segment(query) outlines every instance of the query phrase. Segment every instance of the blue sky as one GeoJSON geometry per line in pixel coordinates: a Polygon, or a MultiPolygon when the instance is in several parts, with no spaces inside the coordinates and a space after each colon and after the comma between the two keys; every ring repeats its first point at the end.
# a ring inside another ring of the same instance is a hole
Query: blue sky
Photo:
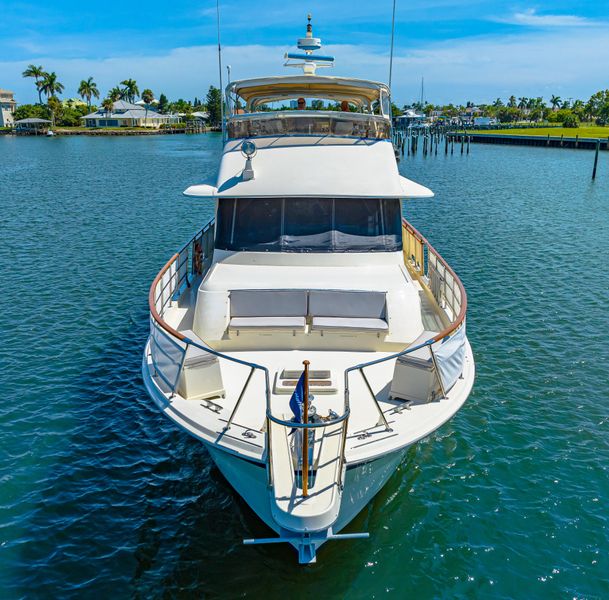
{"type": "MultiPolygon", "coordinates": [[[[395,100],[400,104],[419,98],[421,77],[425,78],[425,98],[431,102],[492,101],[495,97],[552,95],[586,98],[597,90],[609,87],[609,2],[559,0],[530,3],[481,0],[429,0],[415,3],[398,0],[393,84],[395,100]]],[[[79,80],[93,75],[103,93],[124,78],[135,77],[141,89],[148,87],[171,98],[203,96],[210,83],[217,85],[215,2],[201,1],[88,3],[72,0],[0,0],[0,87],[14,90],[21,104],[37,98],[32,82],[19,76],[28,63],[35,63],[55,72],[66,86],[65,97],[75,96],[79,80]]],[[[282,55],[304,31],[307,11],[312,13],[315,34],[322,37],[325,51],[337,56],[334,73],[387,81],[392,0],[368,3],[339,0],[314,0],[307,2],[225,0],[221,2],[222,34],[225,64],[231,64],[233,78],[283,74],[282,55]]]]}

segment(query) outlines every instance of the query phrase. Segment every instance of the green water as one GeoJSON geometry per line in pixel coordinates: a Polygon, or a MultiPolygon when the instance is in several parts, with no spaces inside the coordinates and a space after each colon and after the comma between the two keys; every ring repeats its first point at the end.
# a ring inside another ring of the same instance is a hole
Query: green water
{"type": "Polygon", "coordinates": [[[424,233],[461,276],[469,294],[468,331],[479,373],[471,398],[455,419],[412,450],[385,488],[348,529],[371,532],[370,540],[327,543],[314,566],[302,568],[289,547],[242,547],[242,538],[268,535],[268,531],[226,483],[203,448],[160,416],[146,396],[138,369],[147,333],[147,290],[151,280],[173,251],[213,214],[210,202],[180,196],[184,187],[207,178],[216,168],[221,143],[217,135],[128,138],[0,138],[0,264],[2,268],[0,351],[3,397],[0,407],[0,583],[3,598],[203,598],[235,597],[602,598],[609,597],[608,517],[609,479],[609,342],[609,157],[602,154],[596,183],[590,183],[593,153],[574,150],[473,145],[470,155],[404,157],[401,172],[436,190],[436,199],[408,202],[405,215],[424,233]]]}

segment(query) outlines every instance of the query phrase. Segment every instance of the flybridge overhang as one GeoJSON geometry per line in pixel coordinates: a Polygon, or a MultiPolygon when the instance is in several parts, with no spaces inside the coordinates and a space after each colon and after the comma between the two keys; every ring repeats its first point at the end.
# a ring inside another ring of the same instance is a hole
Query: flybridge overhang
{"type": "Polygon", "coordinates": [[[384,97],[389,98],[389,88],[383,83],[365,80],[350,78],[310,75],[299,75],[297,76],[283,76],[259,78],[232,82],[227,88],[227,94],[240,97],[246,102],[248,110],[254,110],[258,106],[265,103],[302,97],[319,98],[341,101],[345,100],[361,107],[370,106],[376,101],[382,101],[384,97]]]}
{"type": "Polygon", "coordinates": [[[241,141],[229,141],[226,145],[215,185],[207,184],[191,186],[183,193],[188,196],[213,198],[232,197],[267,198],[278,197],[387,198],[433,198],[433,191],[401,176],[398,171],[391,142],[383,141],[367,144],[354,143],[338,145],[319,138],[318,143],[277,146],[276,137],[257,141],[257,148],[251,159],[254,177],[245,177],[244,158],[241,151],[242,145],[241,141]]]}

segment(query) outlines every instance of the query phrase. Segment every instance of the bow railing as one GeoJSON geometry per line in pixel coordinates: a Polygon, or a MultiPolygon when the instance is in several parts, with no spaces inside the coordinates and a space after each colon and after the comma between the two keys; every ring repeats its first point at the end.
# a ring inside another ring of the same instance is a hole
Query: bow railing
{"type": "MultiPolygon", "coordinates": [[[[464,327],[467,307],[467,296],[463,285],[455,272],[422,234],[403,218],[402,226],[404,262],[411,276],[419,282],[423,290],[434,305],[445,326],[440,332],[421,343],[385,357],[349,367],[344,371],[345,401],[348,406],[349,394],[349,375],[354,371],[359,371],[379,414],[379,424],[391,430],[376,396],[363,369],[385,362],[395,360],[428,346],[433,363],[437,370],[437,358],[434,352],[433,344],[445,342],[464,327]]],[[[447,395],[440,375],[439,382],[443,396],[447,395]]]]}

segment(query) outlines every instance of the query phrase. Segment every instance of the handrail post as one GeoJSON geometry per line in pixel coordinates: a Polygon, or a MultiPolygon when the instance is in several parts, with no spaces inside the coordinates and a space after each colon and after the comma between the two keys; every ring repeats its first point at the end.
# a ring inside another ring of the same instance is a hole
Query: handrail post
{"type": "Polygon", "coordinates": [[[379,425],[384,424],[386,431],[392,431],[392,430],[388,423],[380,405],[364,372],[362,368],[358,368],[361,374],[367,388],[373,400],[381,418],[381,420],[376,424],[379,425]]]}
{"type": "MultiPolygon", "coordinates": [[[[307,426],[303,430],[303,446],[302,483],[303,497],[307,497],[308,495],[309,460],[309,443],[309,432],[307,426]]],[[[305,426],[308,424],[308,416],[309,402],[308,398],[309,394],[309,366],[310,362],[307,360],[303,360],[304,370],[304,388],[303,411],[303,422],[305,426]]]]}
{"type": "Polygon", "coordinates": [[[234,417],[241,402],[246,390],[253,375],[256,368],[252,366],[249,374],[243,387],[241,392],[228,420],[226,425],[223,429],[223,431],[227,431],[230,427],[232,423],[234,417]]]}

